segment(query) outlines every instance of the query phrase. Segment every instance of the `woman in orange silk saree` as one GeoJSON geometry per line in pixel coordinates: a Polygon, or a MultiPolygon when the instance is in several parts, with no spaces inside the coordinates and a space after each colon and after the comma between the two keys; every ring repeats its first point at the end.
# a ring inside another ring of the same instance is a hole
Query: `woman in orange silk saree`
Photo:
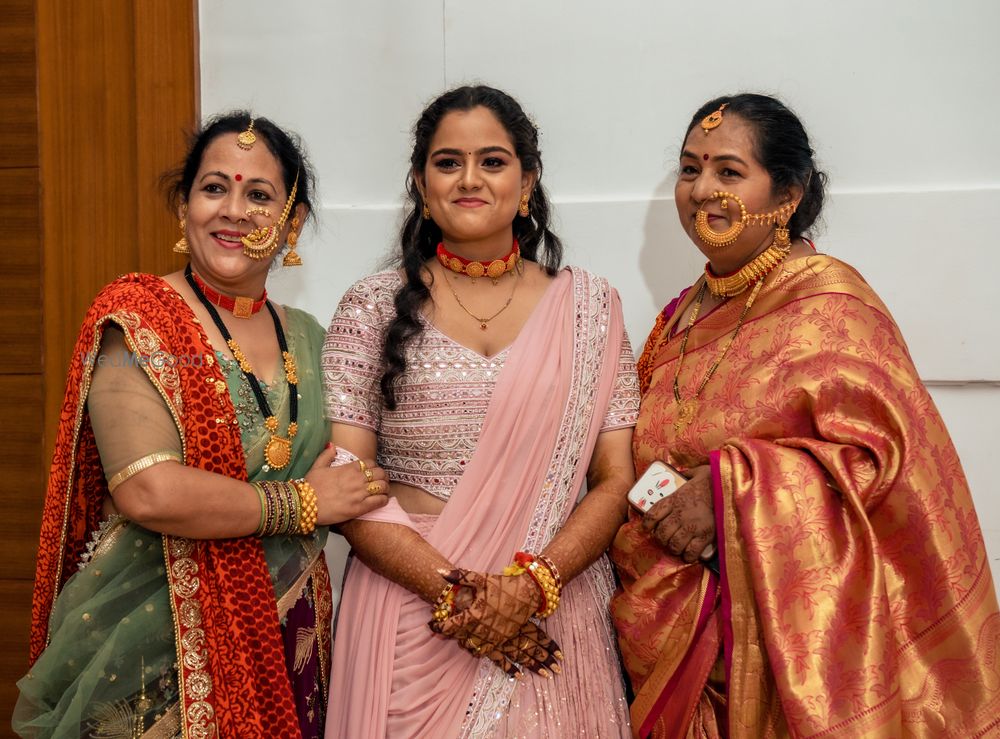
{"type": "MultiPolygon", "coordinates": [[[[854,269],[828,256],[797,250],[760,278],[760,291],[748,312],[743,297],[720,301],[715,309],[688,324],[691,308],[714,269],[664,310],[640,360],[641,409],[633,444],[637,475],[656,459],[685,470],[710,465],[719,575],[699,561],[687,563],[648,534],[635,510],[616,538],[611,552],[623,584],[611,607],[635,698],[631,708],[634,735],[661,737],[979,737],[1000,733],[1000,615],[978,520],[956,451],[888,310],[854,269]],[[689,397],[708,373],[692,418],[679,419],[680,397],[689,397]]],[[[681,178],[696,182],[718,154],[709,144],[708,129],[691,133],[685,151],[681,178]]],[[[737,97],[708,102],[694,121],[730,100],[727,121],[741,115],[737,97]]],[[[712,213],[708,195],[693,200],[712,213]]]]}

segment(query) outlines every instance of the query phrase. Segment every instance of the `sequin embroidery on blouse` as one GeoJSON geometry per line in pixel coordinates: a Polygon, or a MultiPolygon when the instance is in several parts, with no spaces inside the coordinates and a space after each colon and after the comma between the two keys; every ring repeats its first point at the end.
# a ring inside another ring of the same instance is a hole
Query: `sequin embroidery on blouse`
{"type": "MultiPolygon", "coordinates": [[[[407,371],[396,381],[396,410],[385,409],[379,383],[385,367],[380,356],[386,330],[394,315],[393,298],[402,281],[397,272],[381,272],[357,282],[345,295],[333,317],[324,346],[322,365],[328,420],[365,427],[378,433],[378,464],[385,469],[390,480],[423,489],[439,499],[447,500],[475,451],[496,382],[511,348],[487,358],[453,340],[421,316],[424,332],[406,350],[407,371]]],[[[626,340],[623,347],[619,377],[603,430],[634,425],[638,408],[638,393],[635,385],[634,358],[626,340]]]]}

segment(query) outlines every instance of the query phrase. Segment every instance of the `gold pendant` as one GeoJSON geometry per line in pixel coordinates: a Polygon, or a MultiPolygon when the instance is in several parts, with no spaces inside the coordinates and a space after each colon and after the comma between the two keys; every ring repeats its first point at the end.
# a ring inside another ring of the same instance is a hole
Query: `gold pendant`
{"type": "Polygon", "coordinates": [[[273,434],[270,439],[265,448],[264,456],[267,463],[272,469],[282,469],[289,464],[291,456],[291,450],[292,444],[290,440],[273,434]]]}
{"type": "Polygon", "coordinates": [[[245,296],[237,296],[235,299],[235,303],[233,311],[233,315],[238,318],[249,319],[253,314],[253,299],[245,296]]]}
{"type": "Polygon", "coordinates": [[[693,421],[697,413],[698,407],[698,401],[696,397],[692,397],[679,403],[677,409],[677,415],[674,424],[675,432],[679,434],[693,421]]]}

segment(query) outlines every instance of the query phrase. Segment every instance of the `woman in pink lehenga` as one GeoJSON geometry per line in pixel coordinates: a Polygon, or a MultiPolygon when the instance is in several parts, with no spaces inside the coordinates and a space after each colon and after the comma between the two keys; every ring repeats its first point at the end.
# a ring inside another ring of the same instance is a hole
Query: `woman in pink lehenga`
{"type": "Polygon", "coordinates": [[[480,86],[454,89],[435,100],[417,121],[408,187],[412,206],[403,228],[398,270],[367,277],[348,290],[331,324],[323,356],[328,412],[337,444],[363,457],[375,454],[391,480],[391,502],[380,514],[352,521],[341,529],[353,547],[337,625],[327,736],[629,736],[627,708],[607,606],[614,583],[604,552],[625,515],[627,489],[634,478],[629,447],[638,404],[633,357],[623,327],[618,296],[606,281],[575,268],[559,270],[561,243],[548,228],[549,205],[539,182],[542,170],[535,129],[515,100],[497,90],[480,86]],[[500,574],[516,557],[521,565],[500,574]],[[590,490],[578,503],[585,482],[590,490]]]}

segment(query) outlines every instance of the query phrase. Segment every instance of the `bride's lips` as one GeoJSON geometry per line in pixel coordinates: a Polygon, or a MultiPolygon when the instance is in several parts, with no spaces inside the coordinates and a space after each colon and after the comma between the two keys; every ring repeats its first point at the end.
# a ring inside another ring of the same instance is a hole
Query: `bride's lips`
{"type": "Polygon", "coordinates": [[[240,240],[243,234],[237,231],[225,230],[213,232],[211,234],[216,243],[222,247],[228,249],[238,249],[242,250],[244,246],[240,240]]]}
{"type": "Polygon", "coordinates": [[[460,198],[452,202],[460,207],[473,208],[480,207],[486,205],[486,201],[476,198],[460,198]]]}

